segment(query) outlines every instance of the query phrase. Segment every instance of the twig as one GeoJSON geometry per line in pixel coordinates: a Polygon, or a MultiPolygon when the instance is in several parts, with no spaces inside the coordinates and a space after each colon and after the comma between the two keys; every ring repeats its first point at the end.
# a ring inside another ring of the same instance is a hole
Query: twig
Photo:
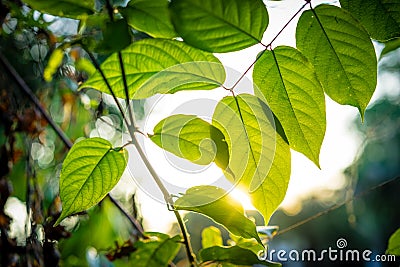
{"type": "MultiPolygon", "coordinates": [[[[34,104],[37,109],[42,115],[64,143],[67,148],[70,149],[72,148],[73,144],[69,138],[65,134],[63,130],[58,126],[47,112],[42,106],[39,100],[30,88],[14,68],[4,56],[1,52],[0,54],[0,59],[3,64],[14,79],[18,84],[23,91],[29,98],[34,104]]],[[[111,200],[117,207],[128,219],[131,223],[134,228],[141,234],[143,234],[143,229],[140,224],[136,219],[131,216],[114,200],[112,196],[108,194],[111,200]]]]}
{"type": "Polygon", "coordinates": [[[22,90],[29,98],[34,104],[37,109],[42,115],[54,130],[67,147],[71,148],[73,144],[65,134],[63,130],[57,125],[51,117],[46,111],[43,107],[39,100],[29,87],[18,73],[3,54],[0,52],[0,59],[4,66],[14,79],[22,90]]]}
{"type": "MultiPolygon", "coordinates": [[[[119,50],[118,56],[124,88],[125,98],[131,124],[130,122],[130,126],[126,120],[129,133],[132,139],[132,141],[142,160],[162,193],[167,204],[173,211],[176,218],[184,239],[184,243],[189,261],[191,267],[196,266],[195,256],[192,249],[189,236],[186,227],[180,214],[174,207],[174,203],[170,194],[158,175],[147,158],[135,135],[137,131],[135,120],[129,101],[130,97],[129,94],[129,90],[127,82],[124,64],[121,52],[119,50]]],[[[111,21],[114,21],[112,7],[109,1],[110,0],[106,0],[106,6],[111,21]]],[[[103,79],[107,82],[106,76],[102,75],[103,79]]],[[[109,89],[112,92],[111,86],[109,89]]]]}

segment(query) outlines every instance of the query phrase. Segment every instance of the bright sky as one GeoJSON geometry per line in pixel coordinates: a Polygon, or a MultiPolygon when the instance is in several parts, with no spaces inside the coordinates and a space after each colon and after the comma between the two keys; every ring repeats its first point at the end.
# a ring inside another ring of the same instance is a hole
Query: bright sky
{"type": "MultiPolygon", "coordinates": [[[[356,109],[348,107],[340,107],[328,101],[327,108],[328,122],[326,138],[321,153],[321,171],[301,154],[293,152],[293,167],[291,180],[288,192],[282,207],[292,212],[297,208],[300,199],[321,188],[328,187],[340,188],[344,180],[336,177],[339,172],[351,162],[357,146],[348,132],[346,121],[357,113],[356,109]]],[[[145,132],[151,132],[155,124],[162,119],[171,115],[181,113],[196,114],[207,120],[212,117],[213,109],[219,99],[229,94],[224,89],[217,89],[212,91],[200,92],[184,92],[171,95],[152,97],[145,105],[148,116],[145,121],[140,122],[145,132]]],[[[168,185],[171,192],[177,194],[194,185],[214,183],[223,174],[215,165],[200,167],[179,159],[160,149],[149,141],[145,140],[143,145],[152,164],[168,185]],[[183,169],[194,171],[189,173],[183,169]]],[[[176,221],[173,214],[166,209],[165,205],[161,204],[162,197],[149,176],[143,163],[134,156],[136,150],[130,149],[131,155],[129,165],[137,185],[142,188],[138,193],[147,230],[168,230],[170,222],[176,221]]],[[[232,84],[251,65],[257,54],[263,47],[255,46],[242,51],[216,55],[227,68],[227,84],[232,84]]],[[[270,10],[270,25],[263,40],[266,44],[282,27],[301,5],[303,1],[284,1],[282,2],[267,2],[273,6],[270,10]]],[[[294,21],[274,44],[295,45],[294,36],[296,22],[294,21]]],[[[246,80],[238,86],[236,92],[252,91],[251,76],[251,70],[246,80]]],[[[252,207],[247,197],[240,191],[234,191],[233,195],[240,199],[246,209],[251,209],[252,207]]],[[[132,179],[124,179],[122,188],[132,188],[132,179]]]]}
{"type": "MultiPolygon", "coordinates": [[[[321,171],[304,156],[292,150],[292,173],[286,197],[281,206],[287,213],[294,214],[300,211],[301,200],[313,196],[324,199],[328,199],[332,196],[329,192],[342,188],[345,182],[342,173],[343,169],[350,165],[356,155],[360,142],[351,125],[352,121],[359,116],[356,108],[338,105],[326,97],[327,125],[326,133],[320,156],[321,171]]],[[[118,186],[114,189],[113,193],[129,194],[136,190],[138,184],[141,189],[137,190],[138,200],[145,221],[145,229],[149,231],[168,231],[171,222],[175,222],[175,218],[172,212],[168,211],[165,204],[160,203],[162,196],[133,148],[130,147],[129,167],[118,186]]],[[[168,188],[174,193],[184,192],[184,188],[200,184],[219,183],[222,174],[217,166],[197,166],[165,152],[148,140],[144,140],[143,146],[157,172],[169,183],[168,188]]],[[[159,97],[153,97],[147,101],[145,107],[149,118],[139,122],[141,127],[147,132],[151,132],[155,124],[162,119],[172,114],[183,113],[196,114],[207,120],[211,118],[213,109],[218,100],[227,95],[227,91],[220,89],[210,91],[198,92],[185,92],[159,97]]],[[[267,44],[304,2],[297,0],[287,0],[283,1],[267,1],[270,18],[269,26],[263,40],[267,44]]],[[[227,68],[228,84],[234,82],[251,64],[262,47],[256,46],[242,51],[216,55],[227,68]]],[[[391,76],[386,76],[378,81],[378,88],[373,97],[373,101],[388,93],[396,95],[400,93],[398,88],[390,86],[399,82],[398,78],[391,76]]],[[[281,44],[295,46],[294,34],[297,17],[292,23],[274,43],[274,47],[281,44]]],[[[251,91],[251,70],[247,79],[237,87],[237,92],[251,91]]],[[[114,131],[99,123],[99,131],[92,134],[104,136],[114,135],[114,131]]],[[[252,209],[251,205],[242,192],[233,191],[233,195],[242,201],[246,209],[252,209]]],[[[223,183],[218,185],[227,186],[223,183]]]]}
{"type": "MultiPolygon", "coordinates": [[[[341,188],[346,184],[342,172],[354,159],[361,141],[354,131],[352,121],[359,116],[356,108],[337,104],[326,96],[327,126],[326,133],[320,156],[321,169],[319,169],[302,154],[292,151],[292,173],[286,197],[281,206],[288,214],[295,214],[301,210],[301,200],[313,196],[326,200],[330,200],[333,191],[341,188]]],[[[146,104],[146,110],[150,113],[148,120],[140,123],[146,132],[151,132],[154,125],[162,119],[176,113],[194,113],[206,119],[211,117],[213,105],[221,98],[228,95],[226,91],[219,89],[213,91],[201,92],[184,92],[160,97],[153,97],[146,104]]],[[[145,141],[144,146],[150,156],[150,160],[157,171],[167,181],[174,185],[185,187],[213,182],[220,177],[221,173],[219,169],[213,165],[207,168],[196,167],[163,151],[149,141],[145,141]],[[176,169],[188,168],[197,171],[190,174],[176,169]]],[[[148,195],[157,195],[158,189],[154,187],[151,178],[147,178],[145,167],[136,159],[129,162],[137,180],[147,193],[138,192],[139,198],[144,200],[141,204],[146,229],[158,231],[167,230],[170,222],[176,221],[173,214],[167,210],[165,206],[148,195]]],[[[268,43],[303,3],[304,1],[290,0],[276,2],[272,1],[267,2],[270,16],[270,24],[262,42],[268,43]]],[[[228,84],[233,81],[249,67],[262,47],[256,46],[242,51],[217,55],[224,65],[228,67],[228,84]]],[[[274,47],[280,45],[295,46],[294,34],[297,17],[293,22],[274,43],[274,47]]],[[[242,201],[246,209],[251,209],[252,207],[248,199],[242,192],[233,190],[233,195],[242,201]]],[[[247,91],[251,90],[251,70],[248,76],[248,81],[237,87],[237,92],[247,91]]],[[[379,85],[373,99],[386,94],[387,83],[384,87],[379,85]]],[[[173,193],[183,192],[182,188],[176,189],[173,185],[170,189],[173,193]]],[[[124,187],[131,184],[128,178],[124,187]]],[[[161,199],[159,193],[157,198],[161,199]]]]}

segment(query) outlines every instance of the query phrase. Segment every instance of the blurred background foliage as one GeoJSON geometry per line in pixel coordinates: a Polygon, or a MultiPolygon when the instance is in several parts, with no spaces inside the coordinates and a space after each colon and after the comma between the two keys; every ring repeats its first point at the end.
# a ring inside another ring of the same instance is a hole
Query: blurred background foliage
{"type": "MultiPolygon", "coordinates": [[[[8,73],[4,66],[0,64],[0,249],[0,266],[127,266],[126,258],[136,237],[127,220],[107,198],[87,213],[70,219],[66,225],[52,228],[54,221],[60,211],[60,202],[57,197],[60,166],[67,150],[55,133],[8,73]]],[[[108,98],[95,90],[77,91],[78,86],[86,79],[91,66],[84,65],[89,55],[78,47],[64,49],[62,63],[51,81],[45,81],[43,74],[51,54],[61,42],[74,39],[78,32],[84,36],[83,44],[95,53],[97,60],[101,63],[111,52],[136,40],[149,37],[142,33],[127,29],[124,19],[113,24],[103,23],[107,15],[105,11],[89,17],[79,25],[75,20],[48,16],[32,10],[17,0],[1,0],[0,5],[0,53],[8,59],[55,121],[73,142],[82,137],[105,136],[115,142],[122,142],[122,121],[115,107],[108,98]],[[117,38],[111,47],[105,39],[117,38]],[[117,37],[110,32],[118,32],[117,37]]],[[[364,124],[353,123],[363,140],[357,157],[345,172],[346,180],[344,189],[333,192],[320,192],[332,194],[329,202],[322,202],[314,197],[303,202],[298,213],[292,217],[280,209],[275,213],[270,224],[277,225],[282,229],[327,209],[334,203],[339,203],[358,194],[362,196],[301,226],[277,236],[270,242],[270,249],[314,249],[318,251],[336,246],[336,240],[341,237],[346,239],[351,249],[371,249],[374,254],[384,254],[390,236],[400,225],[399,198],[400,180],[371,190],[374,186],[400,175],[400,95],[391,95],[372,104],[366,112],[364,124]]],[[[400,87],[400,41],[394,40],[386,44],[379,68],[381,75],[391,75],[400,87]]],[[[220,228],[226,244],[230,238],[226,231],[200,215],[189,213],[186,217],[195,252],[201,248],[201,233],[203,228],[212,225],[220,228]]],[[[125,195],[119,197],[125,208],[136,216],[140,217],[134,195],[125,195]]],[[[335,266],[333,262],[314,263],[310,262],[287,262],[283,266],[335,266]]],[[[342,262],[341,265],[356,266],[391,266],[383,263],[342,262]]],[[[135,114],[144,115],[143,102],[137,100],[135,114]]],[[[261,216],[250,211],[250,215],[260,224],[261,216]]],[[[176,260],[178,266],[184,266],[180,260],[184,254],[180,253],[176,260]]],[[[105,3],[99,0],[96,4],[100,12],[105,3]]],[[[170,233],[178,233],[177,225],[172,225],[170,233]]],[[[113,2],[117,5],[123,5],[125,1],[113,2]]]]}

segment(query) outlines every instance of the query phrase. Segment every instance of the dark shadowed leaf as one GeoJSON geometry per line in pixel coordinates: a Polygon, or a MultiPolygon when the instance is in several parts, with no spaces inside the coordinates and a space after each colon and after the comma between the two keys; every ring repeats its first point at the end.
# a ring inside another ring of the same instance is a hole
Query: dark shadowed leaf
{"type": "Polygon", "coordinates": [[[281,264],[259,259],[257,255],[250,250],[236,246],[230,247],[221,247],[216,246],[212,247],[206,248],[200,251],[200,258],[202,262],[213,261],[211,262],[230,263],[235,264],[235,266],[252,266],[256,264],[259,265],[275,267],[281,266],[281,264]]]}
{"type": "Polygon", "coordinates": [[[389,0],[391,1],[383,0],[340,0],[341,7],[347,10],[356,18],[357,18],[370,34],[371,38],[381,41],[388,40],[395,37],[400,37],[400,0],[389,0]]]}
{"type": "Polygon", "coordinates": [[[169,0],[131,0],[126,7],[119,10],[127,20],[129,25],[135,29],[146,33],[155,38],[172,38],[177,36],[171,21],[168,8],[169,0]]]}

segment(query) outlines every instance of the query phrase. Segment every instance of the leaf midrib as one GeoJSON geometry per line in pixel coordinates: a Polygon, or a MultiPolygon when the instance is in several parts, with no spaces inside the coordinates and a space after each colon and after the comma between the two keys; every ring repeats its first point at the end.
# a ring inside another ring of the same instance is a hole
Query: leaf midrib
{"type": "Polygon", "coordinates": [[[80,195],[82,191],[82,190],[88,182],[90,177],[91,177],[94,171],[99,165],[100,163],[106,156],[111,150],[113,148],[109,148],[100,159],[96,165],[93,168],[90,172],[90,173],[85,180],[85,181],[79,189],[78,191],[73,198],[72,204],[73,203],[77,200],[78,195],[80,195]]]}
{"type": "Polygon", "coordinates": [[[198,8],[203,11],[207,14],[210,15],[215,18],[229,25],[233,28],[242,33],[243,33],[259,43],[262,41],[260,40],[251,34],[245,31],[239,27],[235,25],[221,17],[217,16],[217,14],[215,14],[206,9],[201,6],[194,4],[192,5],[198,8]]]}

